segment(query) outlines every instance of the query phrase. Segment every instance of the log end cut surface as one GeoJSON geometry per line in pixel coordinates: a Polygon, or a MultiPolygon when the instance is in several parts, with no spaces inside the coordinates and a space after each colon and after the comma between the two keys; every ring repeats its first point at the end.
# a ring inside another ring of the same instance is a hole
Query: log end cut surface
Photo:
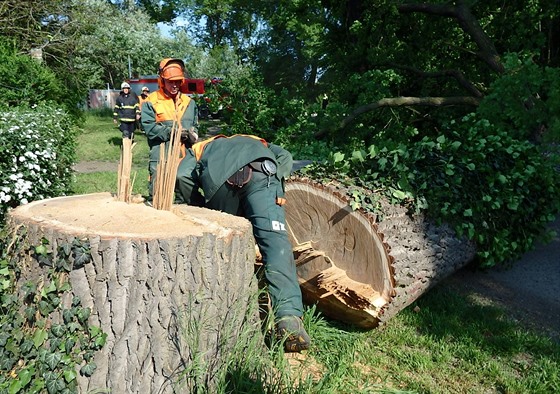
{"type": "Polygon", "coordinates": [[[286,185],[286,192],[288,203],[286,207],[288,230],[293,245],[298,275],[304,298],[308,303],[315,303],[325,315],[367,328],[376,326],[381,308],[389,303],[394,291],[389,248],[383,241],[383,235],[378,233],[374,217],[362,212],[352,210],[343,196],[332,189],[306,179],[292,179],[286,185]]]}
{"type": "Polygon", "coordinates": [[[158,238],[159,239],[201,235],[204,231],[219,234],[229,230],[251,231],[250,223],[244,219],[219,212],[201,208],[179,205],[174,206],[172,211],[161,211],[143,204],[129,204],[119,201],[109,193],[96,193],[91,194],[61,197],[33,202],[19,207],[11,213],[12,217],[19,218],[28,223],[33,222],[38,225],[56,228],[72,234],[94,234],[104,237],[133,238],[138,239],[158,238]]]}

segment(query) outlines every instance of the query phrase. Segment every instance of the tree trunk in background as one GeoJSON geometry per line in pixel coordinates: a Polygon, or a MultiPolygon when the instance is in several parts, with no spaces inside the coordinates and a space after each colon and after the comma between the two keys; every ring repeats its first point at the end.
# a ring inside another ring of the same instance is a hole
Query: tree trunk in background
{"type": "Polygon", "coordinates": [[[292,177],[286,184],[286,206],[288,230],[293,244],[300,283],[306,303],[315,303],[324,315],[365,328],[372,328],[392,317],[419,297],[434,285],[472,260],[475,255],[475,247],[464,239],[459,239],[453,230],[446,226],[436,226],[420,216],[410,217],[403,208],[383,202],[380,215],[376,216],[361,210],[352,211],[345,189],[322,185],[307,178],[292,177]]]}
{"type": "MultiPolygon", "coordinates": [[[[118,202],[106,192],[38,201],[18,208],[10,213],[9,222],[14,231],[21,226],[27,231],[27,238],[31,245],[39,245],[44,236],[56,252],[57,246],[77,238],[90,243],[92,261],[69,273],[72,295],[80,297],[84,306],[93,309],[88,323],[101,327],[108,336],[107,343],[94,357],[98,368],[90,378],[79,377],[80,392],[108,390],[114,393],[156,393],[191,392],[193,383],[185,380],[184,369],[194,366],[196,371],[207,371],[201,383],[210,388],[241,330],[254,330],[254,335],[261,335],[256,306],[257,287],[254,277],[255,250],[250,223],[244,219],[210,210],[185,206],[175,206],[173,212],[156,210],[144,205],[118,202]]],[[[29,280],[39,280],[48,270],[32,260],[22,265],[21,284],[29,280]]]]}

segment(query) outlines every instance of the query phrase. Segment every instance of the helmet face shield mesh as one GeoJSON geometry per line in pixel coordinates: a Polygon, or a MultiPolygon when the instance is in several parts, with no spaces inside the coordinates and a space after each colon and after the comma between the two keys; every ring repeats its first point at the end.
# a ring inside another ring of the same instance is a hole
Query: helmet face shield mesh
{"type": "Polygon", "coordinates": [[[184,73],[183,68],[180,64],[174,63],[173,63],[164,67],[160,75],[163,79],[170,80],[180,80],[184,79],[184,73]]]}

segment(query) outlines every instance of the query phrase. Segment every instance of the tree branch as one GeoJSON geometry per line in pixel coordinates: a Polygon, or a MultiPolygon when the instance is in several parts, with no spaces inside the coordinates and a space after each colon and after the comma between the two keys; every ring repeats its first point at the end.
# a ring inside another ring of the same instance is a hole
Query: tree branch
{"type": "Polygon", "coordinates": [[[468,80],[467,80],[462,72],[458,70],[446,70],[431,72],[426,72],[413,67],[400,65],[395,63],[387,63],[389,67],[405,70],[415,74],[422,78],[434,78],[451,77],[457,80],[460,86],[473,96],[478,98],[482,98],[483,96],[482,92],[478,89],[468,80]]]}
{"type": "Polygon", "coordinates": [[[454,5],[424,3],[414,4],[403,4],[397,7],[400,13],[412,13],[417,12],[446,17],[450,17],[456,19],[460,26],[474,41],[477,45],[479,49],[477,56],[487,64],[494,71],[500,73],[504,73],[504,68],[493,42],[484,31],[464,0],[460,0],[454,5]]]}
{"type": "MultiPolygon", "coordinates": [[[[383,107],[421,106],[430,106],[437,107],[444,106],[461,105],[478,106],[481,98],[468,96],[457,96],[455,97],[403,97],[385,98],[375,102],[367,104],[357,108],[339,123],[336,130],[341,130],[351,123],[359,116],[367,112],[383,107]]],[[[328,130],[321,130],[314,134],[314,138],[319,138],[326,134],[328,130]]]]}

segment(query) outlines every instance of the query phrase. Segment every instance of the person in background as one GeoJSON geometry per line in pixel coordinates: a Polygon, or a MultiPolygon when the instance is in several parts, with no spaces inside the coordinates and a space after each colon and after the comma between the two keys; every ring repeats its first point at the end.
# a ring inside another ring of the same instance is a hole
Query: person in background
{"type": "Polygon", "coordinates": [[[291,245],[288,237],[283,204],[285,203],[283,181],[290,174],[293,162],[291,154],[279,146],[267,142],[263,139],[250,135],[236,135],[229,137],[220,135],[192,144],[190,139],[185,139],[186,154],[179,164],[175,192],[175,202],[202,206],[246,218],[251,222],[255,241],[262,256],[265,276],[276,322],[276,335],[283,343],[286,352],[298,352],[309,348],[311,340],[302,323],[303,307],[301,290],[299,286],[291,245]]]}
{"type": "Polygon", "coordinates": [[[141,91],[141,95],[139,97],[139,105],[141,111],[142,107],[143,104],[147,99],[150,92],[149,88],[147,86],[143,86],[141,91]]]}
{"type": "Polygon", "coordinates": [[[124,138],[133,139],[136,127],[136,123],[140,118],[140,113],[138,96],[132,91],[130,85],[126,82],[121,83],[121,91],[116,100],[114,108],[113,118],[115,125],[120,121],[119,127],[124,138]]]}
{"type": "MultiPolygon", "coordinates": [[[[142,106],[145,101],[147,101],[150,91],[148,87],[147,86],[143,86],[141,90],[141,94],[139,97],[139,105],[140,111],[142,110],[142,106]]],[[[137,123],[137,128],[143,131],[143,128],[141,123],[141,119],[139,119],[137,123]]]]}
{"type": "Polygon", "coordinates": [[[159,89],[149,94],[148,99],[142,104],[141,119],[141,126],[145,132],[150,150],[149,159],[149,192],[148,201],[152,201],[153,193],[153,188],[160,151],[160,143],[169,143],[172,128],[175,124],[195,142],[199,138],[195,130],[198,125],[198,119],[196,103],[188,95],[181,93],[181,87],[184,83],[186,70],[183,60],[172,58],[166,58],[161,61],[158,70],[158,81],[159,89]]]}

